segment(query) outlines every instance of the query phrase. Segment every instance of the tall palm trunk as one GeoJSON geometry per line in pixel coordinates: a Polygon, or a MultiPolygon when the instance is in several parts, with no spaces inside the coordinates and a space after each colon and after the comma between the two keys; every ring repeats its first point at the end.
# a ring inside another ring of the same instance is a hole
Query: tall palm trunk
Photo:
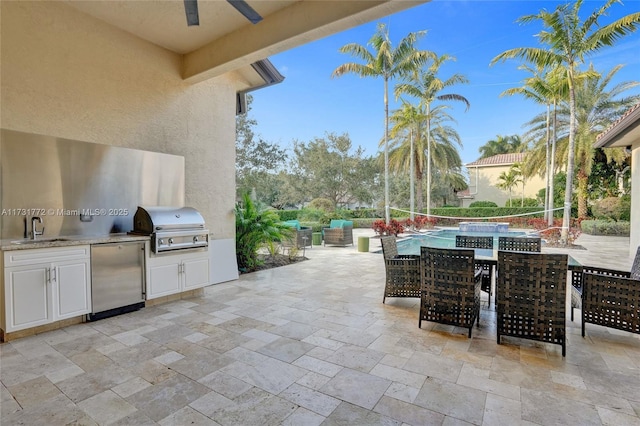
{"type": "Polygon", "coordinates": [[[384,190],[385,212],[385,220],[388,225],[390,222],[390,213],[389,190],[389,163],[388,140],[388,125],[389,119],[388,96],[388,79],[385,75],[384,82],[384,96],[385,118],[384,147],[384,174],[385,186],[384,190]]]}
{"type": "Polygon", "coordinates": [[[415,202],[414,196],[415,192],[415,164],[413,130],[410,130],[410,218],[412,222],[414,220],[415,202]]]}
{"type": "Polygon", "coordinates": [[[546,184],[544,206],[545,206],[544,219],[548,221],[551,209],[552,201],[549,196],[550,192],[550,141],[551,137],[550,132],[550,106],[551,105],[547,104],[546,125],[546,152],[545,165],[546,169],[545,186],[546,184]]]}
{"type": "Polygon", "coordinates": [[[430,120],[430,106],[431,105],[427,104],[427,150],[427,172],[426,170],[427,178],[427,189],[426,187],[427,195],[427,204],[426,208],[427,212],[427,217],[430,217],[431,199],[431,155],[430,120]]]}
{"type": "Polygon", "coordinates": [[[578,218],[587,218],[587,209],[588,187],[588,175],[581,169],[579,169],[577,175],[577,180],[578,214],[578,218]]]}
{"type": "Polygon", "coordinates": [[[424,207],[423,189],[424,187],[423,183],[423,179],[424,175],[423,176],[422,170],[418,165],[416,168],[415,180],[416,186],[416,203],[417,211],[421,212],[424,207]]]}
{"type": "MultiPolygon", "coordinates": [[[[419,154],[419,148],[414,145],[414,167],[416,190],[416,203],[417,211],[421,212],[424,206],[423,195],[423,169],[421,164],[419,160],[421,157],[419,154]]],[[[416,134],[416,140],[421,141],[422,136],[422,132],[420,131],[420,127],[419,125],[416,134]]]]}
{"type": "MultiPolygon", "coordinates": [[[[561,237],[560,241],[562,245],[568,245],[568,240],[571,212],[572,188],[575,164],[575,145],[576,123],[575,90],[574,86],[573,75],[568,77],[569,87],[570,124],[569,129],[568,158],[567,167],[567,176],[565,189],[565,193],[563,217],[561,237]]],[[[569,69],[570,74],[573,72],[569,69]]]]}
{"type": "Polygon", "coordinates": [[[552,210],[555,208],[554,201],[554,182],[555,164],[556,142],[557,134],[556,136],[557,115],[556,102],[554,99],[553,106],[552,136],[550,171],[549,202],[551,212],[548,218],[548,226],[552,228],[554,221],[554,215],[555,211],[552,210]]]}

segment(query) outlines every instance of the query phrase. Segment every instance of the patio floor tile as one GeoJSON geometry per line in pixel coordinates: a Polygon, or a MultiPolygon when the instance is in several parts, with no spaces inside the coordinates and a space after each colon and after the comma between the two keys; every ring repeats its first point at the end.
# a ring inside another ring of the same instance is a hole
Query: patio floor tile
{"type": "MultiPolygon", "coordinates": [[[[76,325],[0,344],[0,423],[53,426],[70,424],[235,426],[272,425],[454,425],[640,424],[640,336],[588,324],[586,338],[581,336],[579,309],[575,321],[571,322],[567,311],[567,357],[562,358],[559,346],[506,337],[498,346],[495,339],[495,304],[490,309],[484,292],[480,321],[469,340],[466,329],[426,322],[418,329],[419,299],[389,298],[382,304],[385,269],[381,254],[357,252],[357,247],[315,247],[305,252],[309,260],[289,266],[240,276],[239,280],[207,287],[203,296],[148,307],[132,313],[76,325]]],[[[616,237],[594,238],[583,234],[577,242],[587,248],[570,253],[583,264],[628,269],[632,260],[621,255],[612,260],[611,253],[627,253],[628,239],[616,237]]],[[[372,238],[370,248],[376,250],[379,243],[372,238]]],[[[368,230],[354,230],[365,236],[368,230]]]]}

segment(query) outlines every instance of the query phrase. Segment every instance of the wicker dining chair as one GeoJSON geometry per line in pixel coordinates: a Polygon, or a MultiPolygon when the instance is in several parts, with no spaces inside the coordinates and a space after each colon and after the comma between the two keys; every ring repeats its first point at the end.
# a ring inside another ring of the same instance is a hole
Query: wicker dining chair
{"type": "Polygon", "coordinates": [[[475,270],[474,251],[469,249],[449,249],[425,247],[421,247],[420,263],[421,267],[421,301],[420,306],[419,329],[423,320],[458,326],[468,328],[468,337],[471,338],[474,321],[479,325],[480,304],[481,272],[475,270]]]}
{"type": "Polygon", "coordinates": [[[582,277],[582,336],[585,337],[585,323],[590,323],[634,333],[640,335],[640,247],[638,247],[633,265],[630,272],[599,268],[584,267],[582,277]]]}
{"type": "Polygon", "coordinates": [[[614,270],[600,267],[595,267],[584,265],[573,268],[571,275],[571,282],[572,286],[571,291],[571,321],[574,320],[574,308],[582,309],[583,278],[585,273],[590,273],[604,275],[611,275],[626,278],[631,278],[636,280],[640,280],[640,245],[637,249],[633,264],[630,272],[614,270]]]}
{"type": "Polygon", "coordinates": [[[504,335],[546,342],[561,345],[563,358],[566,354],[566,284],[568,256],[564,254],[547,254],[507,251],[498,251],[498,263],[499,273],[497,277],[496,298],[497,322],[497,343],[500,344],[500,337],[504,335]]]}
{"type": "Polygon", "coordinates": [[[383,300],[384,304],[386,297],[408,297],[419,298],[421,286],[420,277],[420,256],[416,255],[399,255],[395,236],[386,236],[381,238],[382,247],[386,273],[386,279],[383,300]]]}
{"type": "MultiPolygon", "coordinates": [[[[456,247],[460,248],[487,249],[492,250],[494,241],[493,236],[480,236],[456,235],[456,247]]],[[[481,280],[482,280],[481,290],[488,293],[488,305],[491,306],[491,301],[492,293],[491,288],[493,265],[488,263],[476,260],[475,266],[476,270],[481,270],[482,274],[481,280]]]]}
{"type": "Polygon", "coordinates": [[[509,251],[536,252],[541,252],[541,238],[537,237],[498,237],[498,250],[509,251]]]}

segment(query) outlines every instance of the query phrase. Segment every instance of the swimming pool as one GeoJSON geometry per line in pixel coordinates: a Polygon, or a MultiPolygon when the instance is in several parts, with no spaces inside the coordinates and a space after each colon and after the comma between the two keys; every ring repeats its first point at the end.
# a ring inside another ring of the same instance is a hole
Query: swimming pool
{"type": "MultiPolygon", "coordinates": [[[[438,248],[455,248],[456,235],[485,236],[492,236],[494,239],[494,247],[498,247],[498,238],[502,236],[505,237],[524,237],[528,233],[519,231],[497,232],[463,232],[457,229],[442,229],[429,231],[425,234],[413,235],[405,239],[398,240],[397,244],[399,254],[420,255],[420,247],[423,246],[438,248]]],[[[492,256],[492,250],[484,249],[476,249],[476,254],[483,256],[492,256]]]]}

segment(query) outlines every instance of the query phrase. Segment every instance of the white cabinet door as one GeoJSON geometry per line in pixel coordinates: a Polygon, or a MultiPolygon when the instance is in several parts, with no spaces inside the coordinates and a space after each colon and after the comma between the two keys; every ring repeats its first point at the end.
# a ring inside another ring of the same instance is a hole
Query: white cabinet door
{"type": "Polygon", "coordinates": [[[55,320],[64,319],[86,314],[91,312],[90,262],[88,258],[83,261],[72,261],[56,264],[52,270],[52,281],[54,281],[54,288],[57,288],[57,294],[54,299],[56,303],[55,320]]]}
{"type": "Polygon", "coordinates": [[[169,254],[147,258],[147,300],[163,296],[174,294],[203,287],[210,283],[209,272],[209,257],[207,251],[200,251],[196,252],[175,254],[169,254]]]}
{"type": "Polygon", "coordinates": [[[183,261],[183,268],[184,290],[190,290],[203,287],[209,284],[209,263],[208,256],[203,258],[193,259],[187,259],[183,261]]]}
{"type": "Polygon", "coordinates": [[[149,279],[147,285],[147,299],[153,299],[159,297],[177,293],[181,291],[181,284],[180,265],[176,260],[169,262],[157,262],[149,267],[149,279]]]}
{"type": "Polygon", "coordinates": [[[54,248],[32,249],[9,251],[3,252],[4,268],[4,290],[5,316],[1,321],[6,333],[34,327],[89,313],[91,296],[89,245],[54,248]]]}
{"type": "Polygon", "coordinates": [[[39,264],[5,269],[5,284],[6,332],[10,332],[42,325],[53,321],[52,300],[52,290],[49,280],[50,264],[39,264]]]}

